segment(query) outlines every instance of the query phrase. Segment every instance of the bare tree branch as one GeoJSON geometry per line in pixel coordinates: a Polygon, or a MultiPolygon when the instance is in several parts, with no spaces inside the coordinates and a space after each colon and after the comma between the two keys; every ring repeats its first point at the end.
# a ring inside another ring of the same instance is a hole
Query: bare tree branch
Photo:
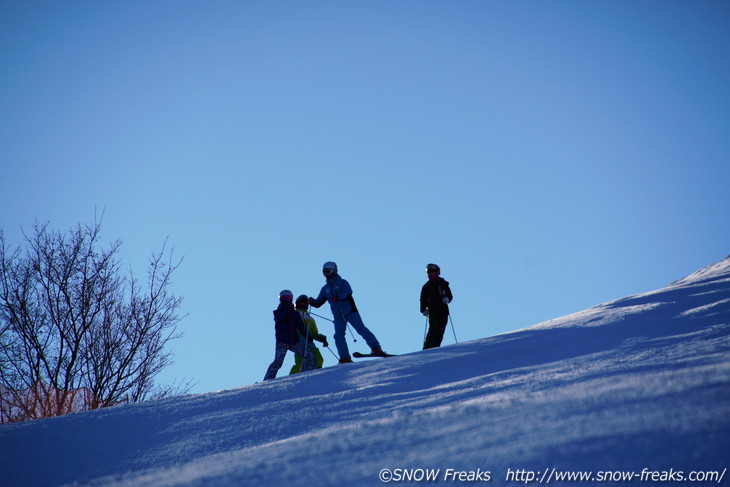
{"type": "MultiPolygon", "coordinates": [[[[122,241],[116,241],[101,249],[101,222],[95,218],[94,224],[76,226],[65,235],[50,230],[48,223],[36,223],[30,235],[24,234],[25,250],[8,248],[4,234],[0,231],[0,413],[2,422],[66,413],[72,410],[97,408],[123,402],[141,401],[152,395],[168,394],[172,389],[155,389],[154,377],[172,362],[172,354],[167,348],[169,341],[180,337],[177,327],[182,298],[170,294],[171,277],[183,260],[173,261],[173,251],[167,252],[167,242],[150,258],[146,288],[140,285],[130,271],[128,276],[123,276],[117,255],[122,241]]],[[[176,392],[188,392],[189,384],[176,392]]]]}

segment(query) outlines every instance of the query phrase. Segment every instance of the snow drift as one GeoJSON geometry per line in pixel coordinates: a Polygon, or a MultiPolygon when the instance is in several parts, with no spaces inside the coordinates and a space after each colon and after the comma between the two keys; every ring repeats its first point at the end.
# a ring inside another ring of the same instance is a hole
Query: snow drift
{"type": "Polygon", "coordinates": [[[691,472],[711,472],[702,479],[717,481],[726,478],[730,443],[730,257],[657,291],[627,297],[521,330],[453,346],[329,368],[232,390],[125,406],[0,427],[0,454],[2,486],[110,485],[161,486],[186,485],[278,485],[301,486],[380,485],[382,480],[397,482],[433,474],[436,481],[461,484],[489,481],[492,485],[552,479],[562,472],[586,472],[585,480],[618,480],[617,474],[633,474],[635,482],[655,480],[645,472],[687,477],[691,472]]]}

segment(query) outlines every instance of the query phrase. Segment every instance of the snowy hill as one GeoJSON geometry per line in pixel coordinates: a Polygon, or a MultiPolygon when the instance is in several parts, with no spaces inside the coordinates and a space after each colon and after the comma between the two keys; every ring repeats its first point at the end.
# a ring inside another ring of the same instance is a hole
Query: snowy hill
{"type": "Polygon", "coordinates": [[[364,361],[226,391],[126,406],[0,427],[0,463],[3,486],[108,485],[163,486],[183,485],[362,486],[382,484],[379,475],[398,484],[403,478],[434,476],[440,483],[463,484],[487,482],[496,485],[531,480],[558,483],[560,474],[584,471],[593,480],[617,480],[634,474],[634,483],[695,478],[726,481],[730,447],[730,257],[657,291],[624,298],[518,331],[457,345],[386,359],[364,361]]]}

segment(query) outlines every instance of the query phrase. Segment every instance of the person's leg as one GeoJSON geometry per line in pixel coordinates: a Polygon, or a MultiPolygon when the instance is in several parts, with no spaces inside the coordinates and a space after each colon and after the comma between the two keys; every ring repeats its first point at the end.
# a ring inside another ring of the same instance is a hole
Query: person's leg
{"type": "Polygon", "coordinates": [[[434,337],[435,339],[436,347],[440,347],[443,339],[446,328],[448,324],[448,314],[445,314],[438,316],[437,327],[435,331],[434,337]]]}
{"type": "Polygon", "coordinates": [[[281,367],[283,363],[287,350],[286,344],[276,343],[275,356],[267,371],[263,380],[267,380],[275,378],[278,371],[281,367]]]}
{"type": "Polygon", "coordinates": [[[435,313],[431,313],[429,316],[429,327],[423,349],[438,348],[441,344],[448,320],[448,315],[443,315],[435,313]]]}
{"type": "Polygon", "coordinates": [[[345,336],[346,330],[346,322],[342,316],[335,315],[334,320],[334,337],[335,343],[338,353],[340,360],[350,359],[350,355],[345,336]]]}
{"type": "Polygon", "coordinates": [[[358,334],[360,334],[365,340],[368,345],[371,349],[380,348],[379,342],[372,332],[365,326],[358,312],[349,314],[348,320],[358,334]]]}
{"type": "Polygon", "coordinates": [[[320,351],[317,347],[310,347],[313,353],[314,359],[315,368],[319,369],[323,367],[323,364],[324,360],[322,355],[320,351]]]}
{"type": "Polygon", "coordinates": [[[301,370],[303,372],[315,369],[314,368],[314,358],[312,352],[307,344],[299,343],[292,346],[291,349],[295,354],[302,356],[301,370]]]}
{"type": "Polygon", "coordinates": [[[295,355],[295,363],[290,370],[290,375],[292,375],[300,372],[301,370],[302,357],[296,354],[295,355]]]}

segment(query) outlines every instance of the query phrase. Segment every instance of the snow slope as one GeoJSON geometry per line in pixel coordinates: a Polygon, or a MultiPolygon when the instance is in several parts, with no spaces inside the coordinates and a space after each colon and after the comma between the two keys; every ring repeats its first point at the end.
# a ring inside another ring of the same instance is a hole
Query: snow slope
{"type": "MultiPolygon", "coordinates": [[[[108,485],[162,486],[187,485],[357,486],[378,485],[381,471],[388,468],[396,481],[408,472],[419,478],[427,471],[398,469],[438,469],[438,483],[469,484],[491,479],[491,485],[522,481],[567,471],[591,471],[594,480],[604,471],[684,473],[708,470],[728,477],[730,442],[730,257],[658,291],[632,296],[507,334],[438,349],[329,368],[236,389],[132,405],[0,427],[0,484],[10,486],[108,485]],[[447,468],[469,472],[456,480],[447,476],[447,468]]],[[[267,364],[251,364],[264,372],[267,364]]]]}

